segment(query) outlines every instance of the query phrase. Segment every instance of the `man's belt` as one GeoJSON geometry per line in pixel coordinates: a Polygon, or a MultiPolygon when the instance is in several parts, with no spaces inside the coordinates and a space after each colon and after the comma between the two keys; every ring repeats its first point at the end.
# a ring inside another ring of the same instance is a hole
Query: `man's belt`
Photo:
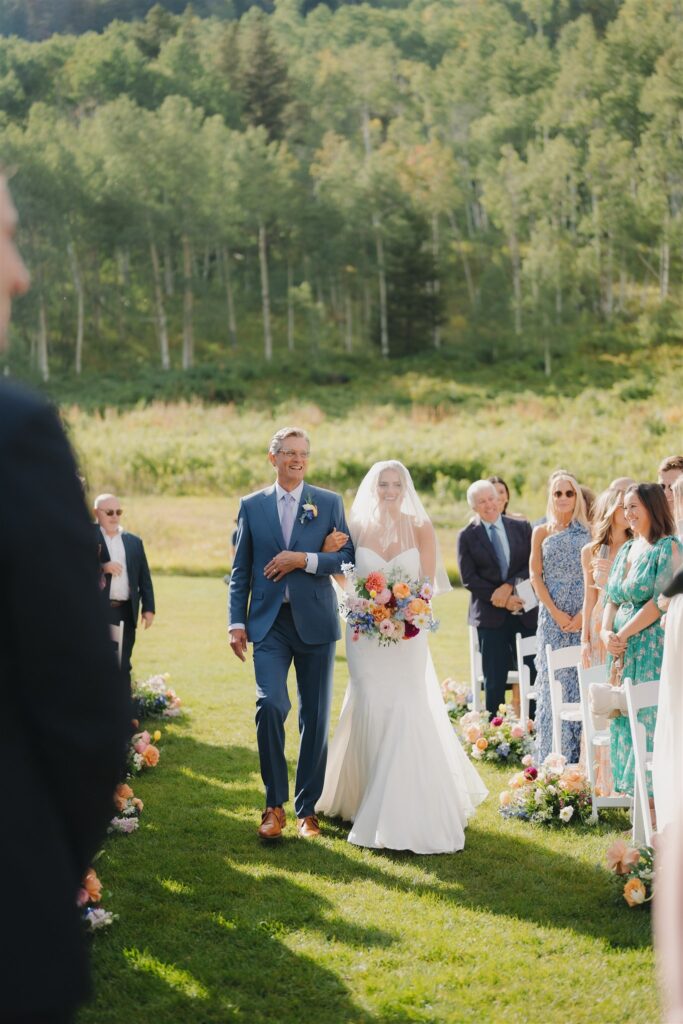
{"type": "Polygon", "coordinates": [[[116,600],[110,599],[110,606],[116,608],[121,607],[125,605],[130,603],[130,599],[124,600],[116,600]]]}

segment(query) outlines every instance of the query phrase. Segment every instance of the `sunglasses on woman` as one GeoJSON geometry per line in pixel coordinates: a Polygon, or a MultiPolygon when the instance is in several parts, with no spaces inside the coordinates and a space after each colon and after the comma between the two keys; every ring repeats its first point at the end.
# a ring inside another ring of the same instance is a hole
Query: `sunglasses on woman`
{"type": "Polygon", "coordinates": [[[576,492],[573,490],[561,491],[563,490],[557,490],[552,493],[554,498],[558,499],[564,496],[567,498],[571,498],[574,497],[576,492]]]}

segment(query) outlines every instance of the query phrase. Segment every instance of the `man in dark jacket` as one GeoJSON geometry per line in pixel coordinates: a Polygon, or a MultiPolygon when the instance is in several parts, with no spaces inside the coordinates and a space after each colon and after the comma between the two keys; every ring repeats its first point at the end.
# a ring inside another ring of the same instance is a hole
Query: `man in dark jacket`
{"type": "Polygon", "coordinates": [[[110,623],[117,626],[122,620],[124,627],[121,668],[125,677],[130,681],[132,652],[135,641],[138,616],[141,608],[141,621],[145,630],[152,625],[155,613],[154,592],[149,568],[142,540],[137,536],[122,529],[120,522],[123,511],[120,500],[114,494],[101,494],[95,499],[94,508],[97,521],[96,538],[100,553],[101,569],[105,576],[104,594],[110,609],[110,623]]]}
{"type": "MultiPolygon", "coordinates": [[[[469,623],[477,627],[485,685],[487,710],[494,715],[505,700],[505,691],[508,672],[514,663],[515,633],[529,636],[535,634],[537,623],[537,608],[523,612],[523,602],[515,593],[515,584],[529,578],[529,564],[532,528],[528,521],[500,515],[495,487],[489,481],[481,480],[472,484],[468,490],[468,501],[476,517],[458,536],[458,565],[463,586],[470,591],[469,623]]],[[[532,681],[536,673],[532,669],[532,681]]]]}
{"type": "MultiPolygon", "coordinates": [[[[8,814],[0,842],[0,1024],[65,1024],[88,993],[87,957],[76,898],[82,878],[105,833],[112,810],[112,793],[124,770],[130,711],[126,689],[112,657],[106,617],[98,586],[91,531],[71,451],[55,413],[35,396],[3,384],[0,388],[0,774],[8,788],[8,814]]],[[[0,348],[4,348],[12,296],[26,290],[29,278],[12,240],[16,217],[5,179],[0,177],[0,348]]]]}

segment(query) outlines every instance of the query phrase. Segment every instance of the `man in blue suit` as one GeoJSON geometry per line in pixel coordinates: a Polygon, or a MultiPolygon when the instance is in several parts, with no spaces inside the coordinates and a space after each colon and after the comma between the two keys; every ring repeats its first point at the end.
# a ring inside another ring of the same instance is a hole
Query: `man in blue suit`
{"type": "Polygon", "coordinates": [[[290,797],[285,752],[285,721],[291,706],[287,689],[287,676],[292,660],[295,666],[299,704],[300,749],[295,782],[295,808],[298,834],[307,839],[319,836],[319,826],[313,810],[322,791],[325,773],[335,651],[340,632],[337,602],[330,576],[340,573],[342,563],[354,561],[353,545],[349,541],[341,495],[305,483],[304,477],[310,453],[309,437],[302,428],[284,427],[273,436],[268,455],[277,475],[276,484],[242,499],[239,511],[235,554],[229,588],[229,641],[234,654],[244,662],[248,643],[253,642],[256,683],[256,728],[262,778],[265,786],[266,806],[258,833],[265,840],[279,839],[286,823],[284,805],[290,797]],[[332,533],[343,546],[335,552],[322,552],[326,537],[332,533]]]}

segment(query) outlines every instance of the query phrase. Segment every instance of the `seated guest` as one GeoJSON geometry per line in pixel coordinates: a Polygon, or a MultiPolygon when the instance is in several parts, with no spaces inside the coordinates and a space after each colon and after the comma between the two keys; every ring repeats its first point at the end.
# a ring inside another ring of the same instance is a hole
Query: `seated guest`
{"type": "Polygon", "coordinates": [[[663,490],[673,515],[673,500],[672,487],[675,481],[683,475],[683,455],[673,455],[663,459],[658,468],[658,482],[663,490]]]}
{"type": "Polygon", "coordinates": [[[514,663],[515,633],[531,636],[536,632],[536,608],[523,613],[523,601],[514,594],[515,583],[528,578],[531,535],[531,525],[525,520],[519,520],[500,514],[498,496],[494,486],[489,480],[479,480],[470,485],[467,492],[468,503],[475,514],[473,521],[459,534],[457,547],[458,565],[463,586],[470,591],[469,623],[477,627],[485,686],[487,710],[492,714],[496,713],[500,704],[504,703],[508,672],[514,663]]]}
{"type": "Polygon", "coordinates": [[[505,481],[500,476],[494,475],[487,479],[495,486],[497,494],[500,515],[506,515],[518,519],[527,519],[522,514],[509,511],[508,506],[509,506],[510,494],[509,488],[505,481]]]}
{"type": "MultiPolygon", "coordinates": [[[[664,637],[660,620],[662,613],[656,602],[669,583],[680,561],[682,545],[674,535],[673,518],[662,489],[658,484],[644,483],[629,488],[624,497],[625,517],[634,537],[626,541],[616,556],[607,584],[601,638],[608,652],[607,661],[614,683],[629,677],[635,684],[660,678],[664,637]]],[[[630,727],[628,716],[621,716],[611,721],[611,759],[615,791],[633,794],[634,762],[630,727]]],[[[656,708],[644,708],[637,715],[646,727],[648,750],[652,745],[657,713],[656,708]]]]}
{"type": "MultiPolygon", "coordinates": [[[[581,565],[581,550],[590,537],[583,493],[576,479],[563,469],[550,476],[546,522],[534,528],[530,564],[531,580],[541,606],[538,618],[539,650],[536,661],[538,675],[536,687],[538,693],[536,717],[537,757],[541,763],[551,751],[553,739],[552,713],[547,662],[545,648],[548,643],[553,649],[579,645],[582,624],[583,576],[581,565]]],[[[562,752],[572,764],[579,761],[581,727],[579,722],[562,724],[562,752]]],[[[567,669],[558,673],[565,701],[571,702],[579,700],[578,679],[575,669],[567,669]]]]}

